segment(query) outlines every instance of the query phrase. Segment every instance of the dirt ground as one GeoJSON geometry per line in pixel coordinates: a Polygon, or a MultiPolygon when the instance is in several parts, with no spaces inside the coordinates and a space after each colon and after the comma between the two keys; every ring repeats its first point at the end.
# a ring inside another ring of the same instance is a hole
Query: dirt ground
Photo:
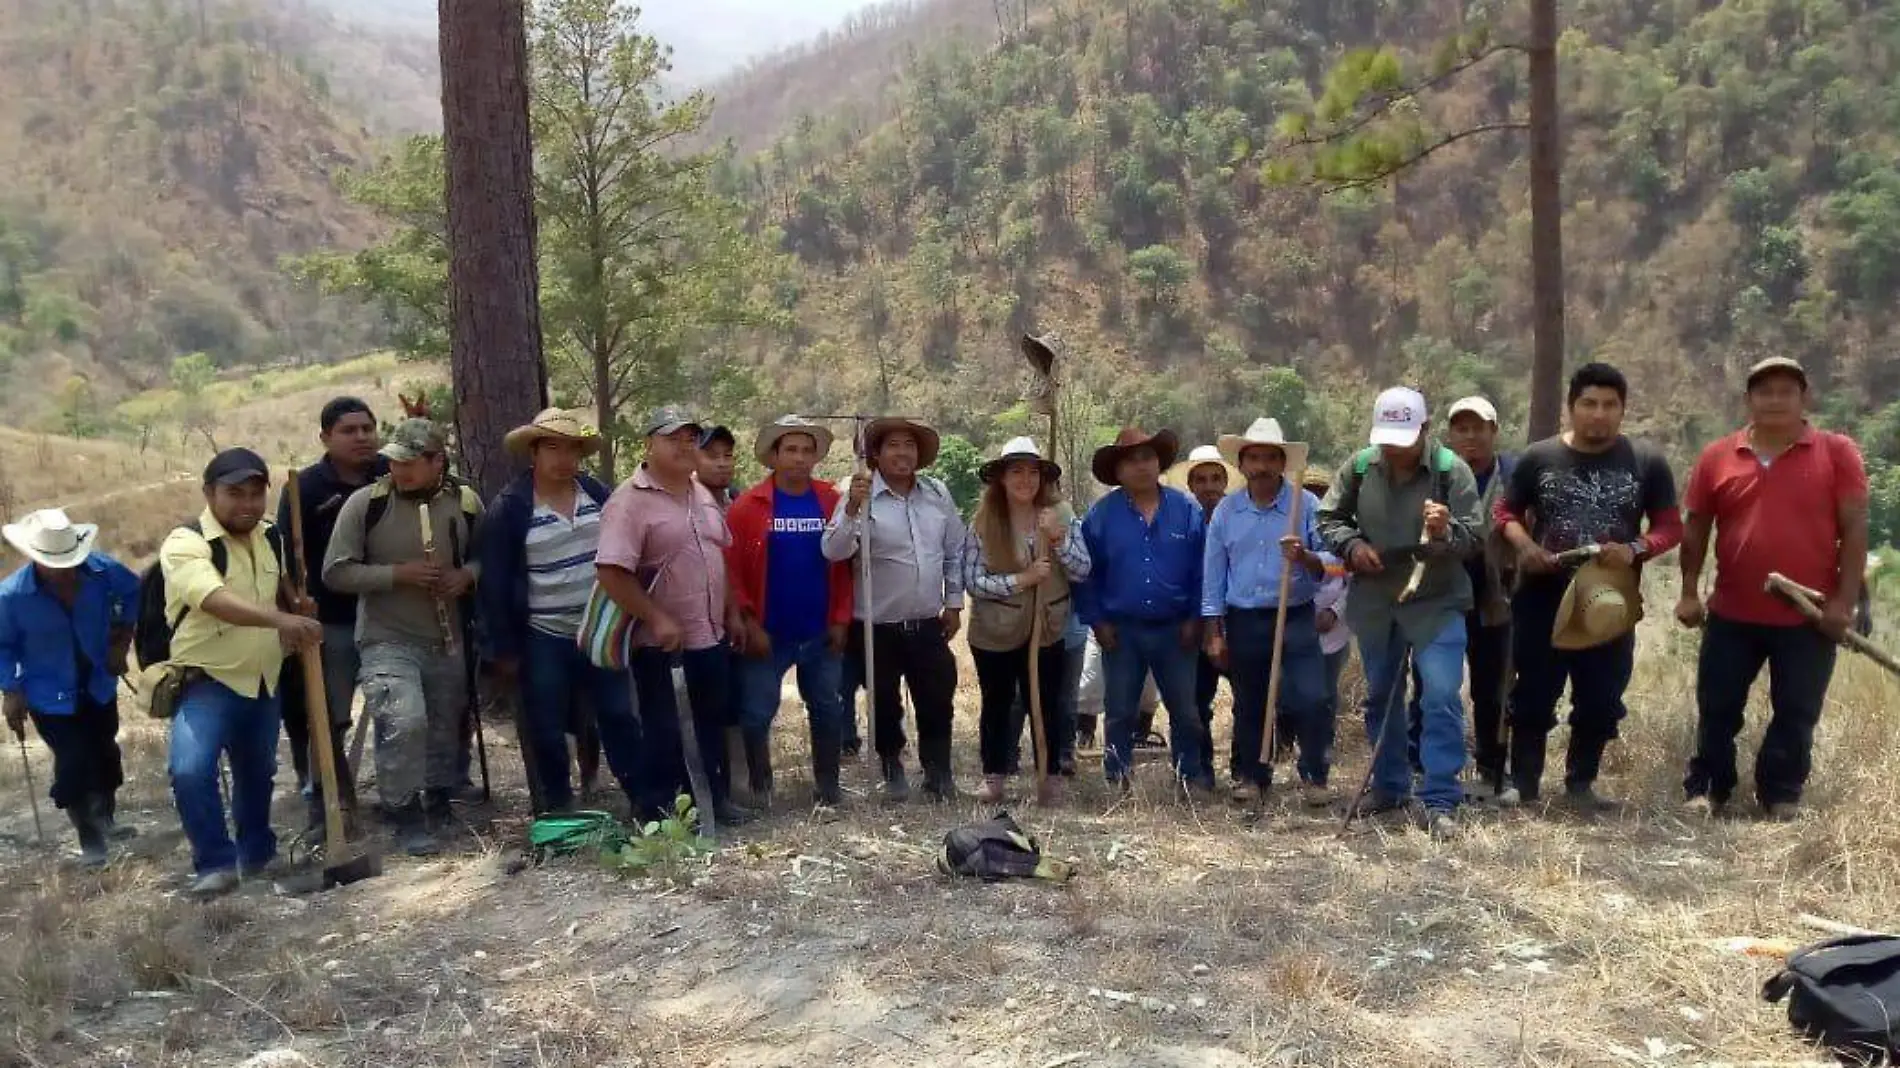
{"type": "MultiPolygon", "coordinates": [[[[1338,816],[1302,809],[1282,790],[1257,818],[1224,806],[1194,807],[1172,795],[1162,763],[1144,765],[1135,797],[1118,801],[1086,772],[1059,810],[1011,806],[1051,854],[1078,866],[1068,886],[955,882],[933,872],[934,851],[949,825],[981,814],[973,804],[883,806],[872,798],[874,760],[846,767],[850,801],[837,821],[812,819],[794,705],[779,721],[780,805],[676,880],[630,880],[581,858],[520,867],[526,805],[517,752],[503,727],[488,730],[496,800],[469,810],[450,854],[426,862],[392,858],[384,877],[304,899],[280,898],[260,883],[210,905],[179,896],[188,861],[163,779],[163,728],[126,710],[130,817],[144,832],[105,874],[80,874],[55,855],[71,849],[61,814],[44,811],[56,847],[36,847],[16,754],[0,765],[0,1065],[226,1066],[285,1049],[321,1066],[1031,1066],[1795,1064],[1819,1060],[1757,994],[1777,963],[1720,947],[1736,935],[1812,940],[1795,922],[1803,911],[1882,930],[1900,927],[1900,833],[1891,820],[1900,773],[1893,684],[1862,663],[1845,664],[1823,727],[1810,810],[1799,823],[1684,820],[1674,802],[1693,717],[1680,638],[1653,631],[1604,786],[1630,802],[1615,815],[1589,819],[1561,809],[1470,813],[1463,838],[1439,844],[1397,822],[1376,820],[1341,836],[1338,816]]],[[[974,786],[974,694],[966,664],[957,743],[964,787],[974,786]]],[[[1363,732],[1342,715],[1339,785],[1355,785],[1365,766],[1363,732]]],[[[299,802],[283,799],[278,827],[296,826],[299,802]]],[[[34,742],[34,778],[43,791],[50,768],[34,742]]]]}

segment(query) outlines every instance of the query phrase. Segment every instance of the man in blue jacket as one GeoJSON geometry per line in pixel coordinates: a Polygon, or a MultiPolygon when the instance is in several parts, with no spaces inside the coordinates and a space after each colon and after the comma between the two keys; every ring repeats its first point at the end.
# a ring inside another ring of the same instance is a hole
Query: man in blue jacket
{"type": "MultiPolygon", "coordinates": [[[[562,811],[573,806],[567,734],[585,738],[589,727],[582,705],[591,708],[609,766],[632,802],[638,803],[641,731],[633,711],[629,676],[592,665],[575,640],[593,586],[601,512],[611,490],[581,470],[583,459],[597,453],[602,443],[597,429],[568,412],[549,408],[505,437],[505,446],[532,466],[499,494],[489,510],[481,542],[482,566],[478,586],[484,657],[499,680],[518,687],[525,761],[538,812],[562,811]]],[[[583,756],[583,789],[591,777],[583,756]]]]}
{"type": "Polygon", "coordinates": [[[129,569],[110,557],[93,551],[97,526],[71,523],[63,510],[40,510],[4,527],[4,538],[31,561],[0,583],[0,699],[8,726],[22,741],[28,716],[53,755],[52,802],[67,813],[78,835],[82,860],[89,866],[102,866],[107,860],[107,839],[136,833],[115,823],[116,791],[124,782],[118,743],[117,676],[124,674],[137,607],[138,579],[129,569]]]}

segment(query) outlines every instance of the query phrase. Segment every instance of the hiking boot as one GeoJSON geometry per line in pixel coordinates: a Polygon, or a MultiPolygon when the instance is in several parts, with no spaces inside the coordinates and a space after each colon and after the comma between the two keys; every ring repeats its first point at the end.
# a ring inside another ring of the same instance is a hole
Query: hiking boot
{"type": "Polygon", "coordinates": [[[69,818],[77,834],[79,846],[79,862],[83,867],[95,869],[104,867],[108,860],[108,850],[104,828],[96,819],[90,803],[82,803],[66,810],[69,818]]]}
{"type": "Polygon", "coordinates": [[[397,849],[410,856],[419,857],[436,855],[441,851],[440,843],[430,832],[423,802],[419,799],[414,799],[390,813],[394,829],[394,843],[397,849]]]}
{"type": "Polygon", "coordinates": [[[1370,790],[1356,798],[1353,807],[1353,815],[1357,818],[1366,818],[1405,808],[1405,800],[1374,790],[1370,790]]]}
{"type": "Polygon", "coordinates": [[[1710,819],[1715,813],[1716,807],[1711,799],[1705,795],[1696,795],[1686,799],[1681,806],[1682,814],[1686,817],[1700,819],[1710,819]]]}
{"type": "Polygon", "coordinates": [[[240,879],[238,872],[233,869],[221,869],[197,876],[188,888],[188,894],[198,899],[207,899],[224,895],[239,887],[240,879]]]}
{"type": "Polygon", "coordinates": [[[1237,804],[1252,804],[1258,802],[1261,796],[1260,786],[1252,781],[1236,778],[1230,784],[1229,791],[1230,799],[1237,804]]]}
{"type": "Polygon", "coordinates": [[[1616,810],[1619,806],[1616,801],[1606,798],[1597,793],[1591,783],[1581,783],[1567,786],[1564,795],[1565,804],[1580,811],[1592,813],[1606,813],[1616,810]]]}
{"type": "Polygon", "coordinates": [[[884,800],[893,803],[899,803],[909,800],[910,790],[901,756],[880,757],[883,781],[882,790],[884,800]]]}
{"type": "Polygon", "coordinates": [[[923,789],[932,801],[939,803],[952,803],[958,798],[958,791],[951,773],[947,767],[925,767],[923,789]]]}
{"type": "Polygon", "coordinates": [[[1801,815],[1801,807],[1798,802],[1785,801],[1764,803],[1762,807],[1763,815],[1767,820],[1775,822],[1792,822],[1798,820],[1801,815]]]}
{"type": "Polygon", "coordinates": [[[1000,803],[1003,799],[1005,790],[1005,776],[994,774],[984,776],[982,784],[977,793],[978,804],[993,805],[1000,803]]]}
{"type": "Polygon", "coordinates": [[[1516,808],[1522,803],[1522,796],[1517,786],[1507,786],[1496,794],[1493,800],[1499,808],[1516,808]]]}
{"type": "Polygon", "coordinates": [[[1307,807],[1323,809],[1329,807],[1335,799],[1332,790],[1325,784],[1309,782],[1302,785],[1301,790],[1302,803],[1307,807]]]}
{"type": "Polygon", "coordinates": [[[116,793],[111,793],[93,795],[95,816],[108,840],[123,841],[136,837],[139,833],[137,827],[116,823],[116,793]]]}
{"type": "Polygon", "coordinates": [[[774,786],[771,749],[769,735],[748,733],[743,737],[748,786],[753,796],[761,806],[770,808],[774,786]]]}

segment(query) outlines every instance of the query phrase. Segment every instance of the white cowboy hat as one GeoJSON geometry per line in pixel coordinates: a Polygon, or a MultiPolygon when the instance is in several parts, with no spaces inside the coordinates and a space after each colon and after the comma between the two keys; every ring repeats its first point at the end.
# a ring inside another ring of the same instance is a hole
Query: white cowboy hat
{"type": "Polygon", "coordinates": [[[56,570],[64,570],[79,566],[91,554],[98,530],[94,524],[73,524],[62,509],[44,509],[28,514],[17,524],[6,524],[2,529],[5,540],[37,564],[56,570]]]}
{"type": "Polygon", "coordinates": [[[834,439],[832,432],[824,426],[797,415],[787,415],[760,429],[755,441],[754,456],[759,463],[768,469],[772,467],[772,454],[780,439],[789,434],[802,434],[812,437],[816,444],[818,455],[817,459],[821,461],[827,456],[834,439]]]}
{"type": "Polygon", "coordinates": [[[569,440],[581,444],[583,455],[592,456],[601,449],[603,442],[598,430],[590,423],[573,413],[555,408],[548,408],[537,414],[531,422],[508,432],[504,438],[504,446],[507,451],[518,456],[530,456],[538,442],[545,439],[569,440]]]}
{"type": "Polygon", "coordinates": [[[1556,649],[1580,650],[1602,645],[1632,631],[1644,614],[1639,578],[1635,570],[1592,559],[1579,568],[1564,592],[1553,626],[1551,642],[1556,649]]]}
{"type": "Polygon", "coordinates": [[[1189,477],[1196,468],[1206,465],[1218,466],[1226,472],[1229,489],[1235,488],[1244,481],[1238,470],[1223,457],[1218,447],[1211,445],[1200,445],[1191,450],[1187,458],[1169,468],[1164,477],[1167,483],[1185,491],[1189,489],[1189,477]]]}
{"type": "Polygon", "coordinates": [[[1308,463],[1309,447],[1306,443],[1288,441],[1277,419],[1264,417],[1255,419],[1245,433],[1240,435],[1226,434],[1217,439],[1219,452],[1228,462],[1239,468],[1239,455],[1249,446],[1272,446],[1281,449],[1285,457],[1284,471],[1289,477],[1298,478],[1308,463]]]}
{"type": "Polygon", "coordinates": [[[1040,462],[1044,481],[1051,483],[1061,478],[1061,466],[1045,458],[1032,438],[1025,436],[1018,436],[1007,441],[1002,447],[996,457],[983,464],[979,470],[980,479],[987,484],[997,478],[1010,462],[1016,460],[1035,460],[1040,462]]]}

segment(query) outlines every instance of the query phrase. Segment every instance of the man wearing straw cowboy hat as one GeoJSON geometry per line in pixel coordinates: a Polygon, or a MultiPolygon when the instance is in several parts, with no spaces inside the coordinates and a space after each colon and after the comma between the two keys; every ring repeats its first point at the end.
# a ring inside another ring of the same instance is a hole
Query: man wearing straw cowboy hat
{"type": "Polygon", "coordinates": [[[115,823],[116,792],[124,780],[118,742],[117,676],[124,674],[138,598],[138,577],[112,557],[94,551],[97,526],[71,523],[62,509],[38,510],[4,527],[4,539],[30,561],[0,583],[0,697],[8,726],[22,742],[28,716],[54,757],[50,799],[67,814],[78,836],[82,860],[90,867],[107,861],[107,839],[136,833],[115,823]]]}
{"type": "Polygon", "coordinates": [[[1555,726],[1556,704],[1569,683],[1572,708],[1565,780],[1565,800],[1588,811],[1610,807],[1594,788],[1603,754],[1627,711],[1622,700],[1633,670],[1635,621],[1640,617],[1640,564],[1675,547],[1682,533],[1673,475],[1661,454],[1621,435],[1629,385],[1620,370],[1595,362],[1579,368],[1569,381],[1568,431],[1532,445],[1522,455],[1492,516],[1517,554],[1519,585],[1512,602],[1513,658],[1517,674],[1511,700],[1510,786],[1498,797],[1501,805],[1538,799],[1548,732],[1555,726]],[[1596,554],[1585,586],[1570,582],[1558,554],[1582,550],[1596,554]]]}
{"type": "MultiPolygon", "coordinates": [[[[524,758],[541,812],[562,811],[573,806],[568,734],[583,742],[596,724],[608,765],[632,803],[640,802],[642,732],[633,710],[629,675],[596,667],[575,642],[594,581],[601,517],[611,490],[582,469],[583,460],[598,453],[603,443],[596,427],[574,414],[552,407],[504,436],[505,448],[530,466],[496,496],[483,524],[478,601],[482,618],[482,654],[499,682],[518,687],[524,758]]],[[[583,762],[583,790],[589,785],[583,762]]]]}
{"type": "Polygon", "coordinates": [[[824,527],[841,499],[834,485],[811,474],[832,448],[833,436],[825,426],[790,414],[759,430],[753,454],[771,475],[733,502],[727,516],[733,542],[726,552],[734,602],[749,635],[740,668],[742,703],[737,711],[752,793],[768,801],[773,791],[770,734],[786,670],[796,668],[799,692],[807,707],[816,804],[829,807],[841,803],[840,769],[845,713],[841,691],[842,661],[852,614],[852,575],[848,563],[827,561],[823,552],[824,527]]]}
{"type": "Polygon", "coordinates": [[[1459,778],[1466,759],[1461,690],[1465,649],[1464,615],[1473,603],[1470,579],[1462,563],[1476,548],[1484,530],[1474,477],[1465,463],[1429,437],[1425,399],[1416,390],[1400,387],[1386,390],[1375,400],[1370,444],[1342,465],[1320,510],[1320,528],[1328,544],[1354,574],[1345,616],[1357,638],[1371,696],[1366,725],[1375,755],[1366,793],[1354,801],[1358,813],[1370,813],[1402,807],[1413,792],[1413,775],[1406,755],[1405,666],[1408,659],[1420,669],[1423,726],[1420,757],[1424,769],[1413,819],[1435,837],[1457,833],[1451,816],[1463,799],[1459,778]]]}
{"type": "Polygon", "coordinates": [[[1308,804],[1326,804],[1332,724],[1319,716],[1324,706],[1323,662],[1312,602],[1324,570],[1316,518],[1319,500],[1291,482],[1285,472],[1303,470],[1309,453],[1307,444],[1288,440],[1276,418],[1257,418],[1243,434],[1223,434],[1217,443],[1222,455],[1242,471],[1247,487],[1221,500],[1207,529],[1201,611],[1207,627],[1206,656],[1228,671],[1234,695],[1230,773],[1232,797],[1239,803],[1254,803],[1271,785],[1271,764],[1262,758],[1271,705],[1284,706],[1300,737],[1299,771],[1308,804]]]}
{"type": "Polygon", "coordinates": [[[1749,425],[1707,446],[1695,465],[1685,496],[1689,515],[1682,551],[1682,594],[1675,615],[1686,626],[1703,625],[1697,677],[1698,741],[1684,781],[1690,811],[1705,814],[1729,801],[1738,779],[1735,748],[1751,686],[1765,664],[1769,670],[1771,716],[1757,754],[1754,788],[1765,815],[1779,820],[1795,817],[1810,768],[1812,743],[1832,674],[1837,643],[1853,628],[1868,559],[1868,484],[1861,453],[1850,437],[1813,428],[1806,419],[1810,385],[1804,368],[1791,358],[1768,358],[1752,367],[1745,382],[1749,425]],[[1819,628],[1784,598],[1764,588],[1771,572],[1822,594],[1819,628]],[[1699,584],[1712,532],[1717,556],[1715,588],[1706,609],[1700,601],[1699,584]]]}
{"type": "Polygon", "coordinates": [[[825,559],[844,562],[865,551],[869,582],[857,587],[849,655],[862,659],[866,646],[865,627],[871,627],[874,745],[879,755],[886,799],[898,802],[910,793],[901,756],[906,744],[898,683],[906,682],[917,716],[918,747],[926,793],[938,800],[951,800],[957,795],[950,759],[957,667],[949,643],[961,628],[964,599],[961,553],[966,528],[945,483],[919,472],[935,463],[941,443],[937,431],[919,421],[887,416],[870,422],[864,429],[864,451],[872,470],[855,473],[848,494],[833,513],[822,543],[825,559]]]}
{"type": "Polygon", "coordinates": [[[1209,743],[1193,708],[1195,654],[1199,646],[1201,594],[1205,525],[1200,507],[1183,492],[1161,484],[1161,474],[1176,458],[1179,439],[1168,429],[1150,435],[1130,426],[1093,454],[1091,467],[1098,481],[1116,488],[1093,505],[1082,528],[1093,567],[1089,580],[1078,587],[1075,600],[1083,621],[1093,627],[1103,653],[1107,720],[1103,769],[1110,784],[1126,789],[1131,785],[1136,710],[1145,675],[1152,673],[1169,715],[1173,769],[1179,781],[1198,792],[1211,791],[1213,783],[1203,767],[1202,752],[1209,743]]]}

